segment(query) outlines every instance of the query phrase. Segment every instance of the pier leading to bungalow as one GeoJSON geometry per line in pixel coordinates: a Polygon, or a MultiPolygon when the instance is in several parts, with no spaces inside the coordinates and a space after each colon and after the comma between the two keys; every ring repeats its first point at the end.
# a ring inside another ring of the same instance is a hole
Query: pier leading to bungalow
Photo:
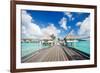
{"type": "Polygon", "coordinates": [[[75,49],[68,48],[64,46],[60,45],[55,45],[47,49],[42,49],[37,51],[30,55],[25,57],[22,59],[22,63],[36,62],[45,62],[58,61],[62,61],[75,60],[85,60],[89,59],[89,56],[86,54],[79,51],[73,50],[75,49]]]}
{"type": "MultiPolygon", "coordinates": [[[[36,62],[45,62],[58,61],[62,61],[77,60],[86,60],[90,59],[90,54],[87,52],[84,52],[84,49],[86,49],[86,51],[88,51],[88,47],[87,49],[88,46],[86,46],[84,47],[80,44],[80,45],[78,44],[78,49],[77,47],[77,43],[80,43],[80,42],[78,41],[83,41],[85,40],[81,40],[85,38],[81,38],[77,36],[74,36],[69,33],[63,40],[58,40],[58,38],[54,36],[45,38],[40,40],[38,39],[39,40],[29,39],[24,39],[23,38],[22,43],[25,43],[26,41],[26,45],[28,43],[34,44],[35,41],[36,44],[40,44],[38,46],[36,45],[38,48],[38,49],[34,51],[29,54],[24,56],[24,54],[21,58],[21,62],[23,63],[36,62]],[[43,47],[43,46],[47,46],[48,47],[43,47]],[[79,46],[81,45],[81,47],[79,46]]],[[[33,45],[31,45],[33,49],[35,45],[32,46],[33,45]]],[[[29,49],[31,52],[30,48],[29,49]]]]}

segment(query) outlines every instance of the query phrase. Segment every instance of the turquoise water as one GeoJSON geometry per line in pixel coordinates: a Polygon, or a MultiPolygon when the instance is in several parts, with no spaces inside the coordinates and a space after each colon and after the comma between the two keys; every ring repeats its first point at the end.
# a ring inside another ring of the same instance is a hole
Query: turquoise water
{"type": "Polygon", "coordinates": [[[74,46],[71,46],[71,43],[68,43],[69,46],[77,49],[88,54],[90,54],[90,41],[89,40],[87,41],[83,41],[73,42],[74,44],[74,46]]]}
{"type": "Polygon", "coordinates": [[[34,42],[36,43],[32,42],[28,43],[26,42],[22,42],[21,45],[21,53],[22,57],[26,56],[32,53],[33,52],[34,52],[40,49],[47,48],[50,46],[43,45],[39,43],[34,42]]]}

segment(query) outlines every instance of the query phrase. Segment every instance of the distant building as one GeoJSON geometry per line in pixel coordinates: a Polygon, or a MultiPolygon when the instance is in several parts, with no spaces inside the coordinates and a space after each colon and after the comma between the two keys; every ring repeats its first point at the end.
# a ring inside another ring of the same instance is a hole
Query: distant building
{"type": "Polygon", "coordinates": [[[78,42],[78,39],[80,39],[80,37],[74,35],[73,36],[70,32],[65,38],[67,46],[71,47],[75,47],[75,42],[78,42]]]}
{"type": "Polygon", "coordinates": [[[53,46],[54,45],[54,41],[51,37],[47,36],[37,39],[27,38],[21,39],[21,42],[24,43],[25,42],[26,43],[30,43],[34,42],[35,43],[39,43],[44,45],[48,45],[53,46]]]}

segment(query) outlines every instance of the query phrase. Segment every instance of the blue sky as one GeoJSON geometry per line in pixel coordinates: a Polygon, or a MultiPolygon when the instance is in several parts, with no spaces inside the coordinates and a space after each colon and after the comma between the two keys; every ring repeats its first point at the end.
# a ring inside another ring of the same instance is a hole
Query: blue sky
{"type": "MultiPolygon", "coordinates": [[[[62,38],[63,38],[69,34],[67,33],[71,33],[71,31],[73,35],[89,36],[90,28],[89,30],[90,23],[89,25],[90,19],[89,21],[90,13],[74,12],[66,12],[66,11],[64,12],[60,11],[62,12],[58,11],[60,12],[56,11],[44,11],[28,10],[22,10],[22,25],[24,29],[29,30],[30,28],[31,27],[27,28],[26,26],[26,22],[25,24],[26,20],[30,25],[28,26],[31,26],[32,25],[31,29],[34,29],[34,32],[31,33],[31,37],[32,36],[40,36],[36,34],[32,34],[33,33],[35,33],[35,28],[33,26],[36,26],[37,28],[36,32],[39,28],[40,31],[38,31],[39,33],[40,34],[43,29],[43,32],[48,33],[50,33],[50,31],[48,31],[50,27],[51,32],[55,32],[50,34],[56,34],[57,37],[62,38]],[[88,32],[87,34],[84,32],[88,32]],[[48,32],[45,31],[47,30],[48,32]]],[[[25,35],[22,36],[27,36],[24,34],[28,34],[29,31],[22,30],[22,32],[28,32],[23,34],[25,35]]],[[[45,33],[44,35],[46,35],[45,33]]]]}

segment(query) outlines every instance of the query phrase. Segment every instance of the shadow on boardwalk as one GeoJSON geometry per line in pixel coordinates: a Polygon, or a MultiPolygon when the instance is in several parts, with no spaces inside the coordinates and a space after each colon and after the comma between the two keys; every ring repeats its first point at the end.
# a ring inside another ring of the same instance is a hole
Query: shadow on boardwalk
{"type": "Polygon", "coordinates": [[[22,63],[36,62],[45,62],[58,61],[62,61],[75,60],[85,60],[90,58],[91,57],[87,54],[83,52],[76,50],[78,49],[68,48],[67,47],[60,45],[55,45],[51,47],[46,49],[42,49],[35,52],[21,59],[22,63]]]}

